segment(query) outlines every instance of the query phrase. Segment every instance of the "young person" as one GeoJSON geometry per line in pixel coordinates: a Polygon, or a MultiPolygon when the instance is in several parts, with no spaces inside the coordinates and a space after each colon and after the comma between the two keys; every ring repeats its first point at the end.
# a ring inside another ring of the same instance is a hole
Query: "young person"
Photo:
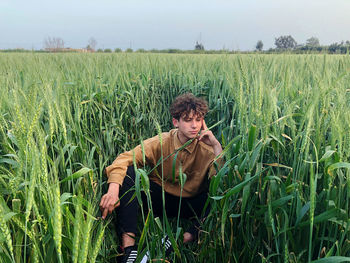
{"type": "MultiPolygon", "coordinates": [[[[170,108],[173,124],[176,128],[161,134],[162,144],[158,135],[144,141],[143,145],[146,165],[152,167],[156,166],[163,152],[163,165],[158,165],[149,176],[152,205],[154,214],[161,216],[163,207],[162,198],[162,186],[164,187],[166,212],[167,216],[177,216],[181,190],[179,179],[179,170],[181,165],[182,172],[186,174],[187,178],[182,191],[181,217],[192,218],[200,218],[204,205],[207,199],[208,185],[208,178],[215,174],[213,163],[214,159],[222,152],[221,144],[207,127],[204,118],[209,109],[206,101],[189,93],[177,96],[170,108]],[[173,159],[176,151],[178,151],[175,168],[175,181],[173,177],[173,159]],[[164,159],[170,154],[170,158],[164,159]],[[162,180],[162,170],[163,172],[163,183],[162,180]],[[182,147],[185,143],[189,144],[182,147]]],[[[124,258],[125,262],[133,262],[137,255],[137,249],[135,245],[135,235],[137,231],[137,218],[139,205],[136,199],[129,202],[133,194],[130,190],[134,186],[135,174],[133,166],[133,155],[138,167],[144,166],[141,144],[132,150],[119,155],[111,165],[106,168],[108,179],[108,192],[102,196],[100,207],[103,219],[118,206],[117,216],[119,221],[117,226],[118,232],[121,236],[125,254],[124,258]]],[[[192,227],[183,234],[183,242],[186,243],[195,240],[199,224],[197,219],[192,227]]]]}

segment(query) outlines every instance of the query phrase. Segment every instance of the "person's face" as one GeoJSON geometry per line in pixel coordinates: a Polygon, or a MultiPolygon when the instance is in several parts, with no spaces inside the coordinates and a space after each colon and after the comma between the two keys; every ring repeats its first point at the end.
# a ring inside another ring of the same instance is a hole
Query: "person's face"
{"type": "Polygon", "coordinates": [[[173,122],[174,126],[178,128],[178,133],[180,141],[183,143],[191,139],[195,138],[198,134],[202,126],[202,123],[203,117],[200,117],[191,111],[189,115],[187,117],[183,116],[181,116],[179,120],[173,118],[173,122]]]}

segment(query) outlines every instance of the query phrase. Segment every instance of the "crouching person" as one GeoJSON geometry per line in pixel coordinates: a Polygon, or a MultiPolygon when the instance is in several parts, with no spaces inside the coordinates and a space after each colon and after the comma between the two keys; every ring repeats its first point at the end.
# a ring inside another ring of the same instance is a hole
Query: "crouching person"
{"type": "MultiPolygon", "coordinates": [[[[203,209],[208,196],[208,180],[215,172],[213,161],[222,151],[221,145],[212,132],[208,130],[204,118],[209,109],[206,101],[189,93],[177,96],[170,108],[173,124],[175,128],[162,134],[162,147],[158,135],[144,141],[143,145],[146,164],[151,167],[155,167],[163,154],[163,158],[170,157],[163,161],[163,183],[162,179],[162,166],[158,165],[149,176],[150,182],[150,192],[154,216],[161,216],[163,211],[162,190],[162,184],[165,192],[165,206],[167,217],[177,216],[180,198],[181,188],[178,177],[180,168],[188,176],[182,190],[181,213],[182,218],[200,218],[203,209]],[[173,174],[172,170],[174,154],[178,150],[175,168],[175,180],[173,180],[173,174]]],[[[135,172],[133,166],[133,153],[135,157],[138,168],[144,166],[141,144],[132,150],[121,154],[105,169],[108,177],[108,192],[102,196],[100,207],[103,219],[117,207],[118,224],[117,228],[122,240],[122,246],[124,250],[124,256],[121,262],[135,262],[137,255],[137,248],[135,244],[135,236],[137,232],[139,205],[136,198],[129,202],[134,193],[128,190],[133,188],[135,184],[135,172]]],[[[193,220],[193,226],[183,234],[183,243],[192,242],[197,237],[199,224],[198,220],[193,220]]]]}

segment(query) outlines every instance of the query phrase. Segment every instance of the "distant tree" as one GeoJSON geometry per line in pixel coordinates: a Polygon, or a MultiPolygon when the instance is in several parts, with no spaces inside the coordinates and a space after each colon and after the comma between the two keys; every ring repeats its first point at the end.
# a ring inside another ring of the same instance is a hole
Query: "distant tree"
{"type": "Polygon", "coordinates": [[[147,51],[145,49],[141,48],[139,49],[135,52],[144,53],[147,51]]]}
{"type": "Polygon", "coordinates": [[[202,44],[197,41],[196,40],[195,50],[204,50],[204,48],[203,44],[202,44]]]}
{"type": "Polygon", "coordinates": [[[113,50],[109,48],[105,48],[107,49],[104,49],[104,53],[111,53],[112,51],[113,50]]]}
{"type": "Polygon", "coordinates": [[[306,40],[306,45],[310,47],[316,47],[320,46],[319,39],[315,37],[312,37],[306,40]]]}
{"type": "Polygon", "coordinates": [[[342,42],[338,44],[339,43],[334,43],[329,46],[328,47],[328,52],[331,53],[343,54],[347,53],[350,48],[347,43],[349,43],[350,42],[346,42],[342,41],[342,42]]]}
{"type": "Polygon", "coordinates": [[[289,36],[281,36],[277,38],[275,38],[275,44],[277,49],[294,49],[297,45],[297,43],[291,35],[287,35],[289,36]]]}
{"type": "Polygon", "coordinates": [[[130,53],[134,52],[133,51],[133,49],[131,48],[127,48],[125,52],[130,53]]]}
{"type": "Polygon", "coordinates": [[[117,53],[123,52],[122,51],[122,49],[118,48],[115,48],[114,52],[117,53]]]}
{"type": "Polygon", "coordinates": [[[263,42],[260,40],[259,40],[256,45],[256,50],[261,51],[262,51],[263,46],[263,42]]]}
{"type": "Polygon", "coordinates": [[[97,52],[103,52],[103,49],[99,48],[101,49],[97,49],[97,52]]]}
{"type": "Polygon", "coordinates": [[[181,50],[172,48],[168,49],[163,51],[167,52],[165,53],[181,53],[181,50]]]}
{"type": "Polygon", "coordinates": [[[95,38],[91,37],[88,41],[87,50],[94,52],[96,48],[97,44],[97,40],[96,42],[95,38]]]}
{"type": "Polygon", "coordinates": [[[64,42],[62,38],[56,37],[50,38],[52,37],[47,37],[44,41],[44,48],[46,51],[55,52],[59,51],[63,49],[64,49],[64,42]]]}

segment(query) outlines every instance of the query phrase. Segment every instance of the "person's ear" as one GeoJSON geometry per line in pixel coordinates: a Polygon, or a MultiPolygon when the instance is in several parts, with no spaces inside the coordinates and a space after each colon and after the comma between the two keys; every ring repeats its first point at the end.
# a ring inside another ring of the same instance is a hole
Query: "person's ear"
{"type": "Polygon", "coordinates": [[[172,121],[175,128],[178,128],[178,123],[179,121],[177,119],[173,118],[172,121]]]}

